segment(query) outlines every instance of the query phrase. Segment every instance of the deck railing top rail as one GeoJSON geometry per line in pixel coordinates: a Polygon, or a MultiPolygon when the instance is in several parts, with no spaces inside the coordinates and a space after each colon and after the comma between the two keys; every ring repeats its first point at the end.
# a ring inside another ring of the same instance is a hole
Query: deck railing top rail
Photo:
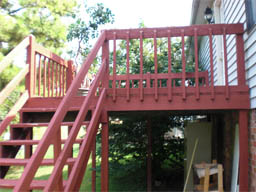
{"type": "Polygon", "coordinates": [[[154,37],[154,33],[156,32],[157,38],[167,37],[170,35],[173,37],[181,37],[183,32],[185,37],[186,36],[194,36],[196,30],[198,36],[204,36],[209,35],[209,30],[213,31],[212,32],[212,35],[223,35],[224,33],[224,28],[226,34],[243,34],[244,32],[243,25],[241,24],[206,24],[204,25],[196,25],[180,27],[173,27],[153,28],[149,28],[127,29],[121,29],[105,30],[106,34],[106,39],[109,40],[113,40],[115,35],[117,39],[121,39],[126,40],[127,38],[127,34],[129,34],[129,39],[138,39],[140,38],[140,34],[143,33],[143,38],[152,38],[154,37]]]}

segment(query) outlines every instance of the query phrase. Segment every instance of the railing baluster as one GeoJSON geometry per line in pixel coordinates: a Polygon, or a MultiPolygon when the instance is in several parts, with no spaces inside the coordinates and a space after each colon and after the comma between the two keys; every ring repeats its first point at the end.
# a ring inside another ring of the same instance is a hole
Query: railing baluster
{"type": "Polygon", "coordinates": [[[46,57],[44,57],[44,72],[43,79],[44,77],[43,82],[43,96],[46,97],[46,70],[47,72],[46,67],[46,57]]]}
{"type": "Polygon", "coordinates": [[[52,61],[52,67],[51,65],[52,69],[51,68],[52,72],[51,70],[52,73],[51,76],[52,74],[51,78],[52,82],[51,80],[51,89],[52,87],[51,94],[52,98],[54,95],[54,69],[55,63],[56,62],[52,61]]]}
{"type": "Polygon", "coordinates": [[[126,68],[126,76],[127,74],[126,87],[127,93],[126,100],[129,101],[130,99],[130,87],[129,72],[130,67],[129,58],[129,32],[127,32],[126,45],[126,65],[127,63],[126,68]]]}
{"type": "Polygon", "coordinates": [[[37,78],[36,79],[37,75],[37,63],[36,58],[37,54],[38,53],[34,52],[35,53],[34,58],[34,81],[33,79],[34,83],[33,87],[34,85],[33,89],[34,93],[33,93],[35,96],[36,92],[36,86],[37,82],[36,84],[37,78]]]}
{"type": "Polygon", "coordinates": [[[113,48],[114,46],[113,55],[113,79],[112,83],[113,95],[113,100],[115,103],[116,99],[116,34],[114,31],[114,39],[113,44],[114,42],[113,48]]]}
{"type": "Polygon", "coordinates": [[[195,57],[195,82],[196,86],[195,84],[196,88],[196,99],[198,100],[200,99],[199,88],[199,73],[198,75],[199,70],[198,65],[198,33],[197,35],[198,30],[196,27],[194,30],[194,41],[195,57]]]}
{"type": "Polygon", "coordinates": [[[227,56],[227,52],[226,37],[226,28],[224,28],[223,31],[223,38],[224,54],[224,58],[225,74],[225,81],[226,95],[226,99],[229,99],[229,93],[228,78],[228,67],[227,56]]]}
{"type": "Polygon", "coordinates": [[[38,76],[38,96],[41,96],[41,63],[42,57],[41,59],[42,55],[40,53],[39,55],[39,67],[38,71],[39,69],[38,76]]]}
{"type": "Polygon", "coordinates": [[[140,89],[140,101],[143,101],[143,31],[140,31],[140,87],[139,85],[140,89]]]}
{"type": "Polygon", "coordinates": [[[184,36],[185,36],[184,32],[185,34],[184,30],[181,30],[182,42],[182,97],[184,101],[186,98],[186,89],[185,85],[186,77],[186,67],[185,52],[185,43],[184,36]]]}
{"type": "Polygon", "coordinates": [[[172,84],[171,69],[172,60],[171,55],[172,52],[171,47],[171,32],[172,31],[168,30],[168,72],[169,76],[167,85],[168,87],[168,101],[172,101],[172,84]]]}
{"type": "Polygon", "coordinates": [[[59,64],[57,63],[55,63],[56,67],[55,68],[55,97],[59,96],[58,95],[58,72],[59,64]]]}
{"type": "Polygon", "coordinates": [[[151,87],[150,82],[150,72],[147,72],[147,81],[146,85],[147,83],[147,88],[150,88],[151,87]]]}
{"type": "Polygon", "coordinates": [[[65,72],[66,74],[65,70],[66,68],[67,67],[63,66],[62,75],[62,96],[66,95],[65,94],[65,83],[66,85],[65,80],[65,72]]]}
{"type": "Polygon", "coordinates": [[[50,84],[51,86],[50,82],[51,72],[50,74],[51,65],[51,61],[52,60],[48,59],[48,82],[47,80],[48,84],[48,97],[50,97],[50,89],[51,91],[50,86],[51,88],[50,84]]]}
{"type": "Polygon", "coordinates": [[[157,55],[157,41],[156,37],[157,39],[157,33],[155,29],[154,32],[154,58],[155,72],[154,70],[155,76],[154,82],[155,88],[155,99],[157,102],[158,98],[158,80],[157,76],[158,70],[157,55]]]}
{"type": "Polygon", "coordinates": [[[61,96],[62,88],[62,65],[59,65],[59,90],[58,88],[59,92],[59,96],[61,96]]]}
{"type": "Polygon", "coordinates": [[[209,38],[210,54],[210,62],[211,78],[211,99],[214,100],[215,98],[214,82],[214,75],[213,60],[213,51],[212,36],[212,30],[210,27],[209,32],[209,38]]]}
{"type": "Polygon", "coordinates": [[[243,34],[237,34],[236,37],[236,52],[237,58],[236,56],[237,60],[237,72],[238,82],[238,86],[244,86],[246,85],[246,81],[245,74],[246,74],[245,70],[244,57],[245,59],[244,54],[244,49],[243,34]]]}

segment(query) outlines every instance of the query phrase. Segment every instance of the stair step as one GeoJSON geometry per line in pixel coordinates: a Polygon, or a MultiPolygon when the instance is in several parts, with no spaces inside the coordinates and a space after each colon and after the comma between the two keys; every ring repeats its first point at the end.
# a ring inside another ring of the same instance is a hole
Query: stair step
{"type": "MultiPolygon", "coordinates": [[[[57,106],[55,109],[55,107],[51,107],[51,108],[49,107],[45,108],[39,107],[41,108],[34,107],[29,108],[31,107],[25,107],[27,108],[23,108],[19,111],[22,112],[55,112],[57,110],[57,106]]],[[[71,107],[67,110],[70,111],[79,111],[80,109],[80,107],[71,107]]]]}
{"type": "MultiPolygon", "coordinates": [[[[25,166],[29,161],[29,159],[22,159],[6,158],[0,158],[0,166],[25,166]]],[[[54,165],[54,159],[43,159],[42,164],[41,162],[41,166],[43,165],[45,166],[50,165],[54,165]]],[[[67,165],[71,165],[74,164],[74,163],[76,159],[74,158],[68,158],[66,163],[67,165]]]]}
{"type": "MultiPolygon", "coordinates": [[[[0,146],[3,145],[9,145],[13,146],[16,145],[35,145],[39,143],[41,141],[39,140],[8,140],[6,141],[0,141],[0,146]]],[[[81,144],[83,140],[84,139],[78,139],[73,143],[80,144],[81,144]]],[[[62,145],[63,144],[66,142],[66,138],[65,140],[61,140],[62,145]]]]}
{"type": "MultiPolygon", "coordinates": [[[[14,188],[19,181],[20,180],[8,179],[0,179],[0,188],[7,188],[11,189],[14,188]]],[[[33,180],[30,186],[30,189],[39,190],[43,189],[46,185],[48,181],[46,180],[33,180]]],[[[64,187],[66,185],[67,181],[64,180],[63,183],[64,187]]]]}
{"type": "MultiPolygon", "coordinates": [[[[16,124],[9,125],[12,127],[10,128],[22,128],[37,127],[46,127],[50,124],[48,123],[18,123],[16,124]]],[[[61,125],[64,126],[71,126],[75,123],[73,122],[62,122],[61,125]]],[[[85,121],[81,124],[84,125],[88,125],[89,123],[89,121],[85,121]]]]}

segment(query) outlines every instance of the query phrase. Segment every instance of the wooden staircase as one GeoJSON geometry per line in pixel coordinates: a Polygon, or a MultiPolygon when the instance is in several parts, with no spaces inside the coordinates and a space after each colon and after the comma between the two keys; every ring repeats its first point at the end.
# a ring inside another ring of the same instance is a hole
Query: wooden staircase
{"type": "MultiPolygon", "coordinates": [[[[26,90],[0,125],[0,135],[4,133],[9,125],[10,139],[0,141],[0,188],[9,188],[15,191],[27,191],[35,189],[40,189],[46,191],[79,191],[88,162],[90,154],[92,154],[92,164],[95,169],[95,150],[96,134],[101,124],[102,141],[101,176],[101,191],[108,191],[108,113],[123,111],[164,111],[168,110],[179,111],[204,110],[242,110],[243,120],[246,119],[246,112],[249,108],[249,89],[245,82],[244,58],[243,45],[243,24],[233,24],[231,25],[209,25],[195,26],[146,29],[108,30],[102,32],[91,52],[83,63],[79,73],[75,75],[72,61],[66,61],[43,47],[37,44],[32,36],[28,37],[0,62],[0,73],[12,60],[21,49],[27,49],[27,67],[0,94],[5,95],[15,88],[24,77],[26,81],[26,90]],[[209,71],[199,71],[198,36],[209,36],[211,52],[213,35],[223,35],[225,46],[226,35],[235,35],[237,40],[236,46],[238,83],[234,86],[229,85],[228,75],[227,51],[224,47],[225,63],[225,84],[220,86],[214,86],[214,73],[213,52],[210,53],[209,71]],[[98,55],[99,50],[102,50],[100,67],[92,83],[86,96],[78,96],[77,93],[93,62],[98,55]],[[154,73],[143,73],[143,38],[153,38],[154,51],[154,73]],[[177,73],[172,72],[171,46],[173,37],[178,37],[182,39],[182,73],[177,73]],[[158,73],[158,61],[157,38],[166,38],[168,73],[158,73]],[[185,37],[192,37],[195,45],[195,65],[194,72],[186,72],[185,37]],[[139,74],[131,74],[129,55],[130,50],[129,43],[131,39],[137,39],[139,43],[139,74]],[[122,40],[126,42],[126,74],[117,74],[117,40],[122,40]],[[40,166],[54,166],[48,180],[36,180],[35,175],[40,166]],[[23,166],[24,170],[21,176],[15,180],[4,178],[11,166],[23,166]],[[47,127],[41,139],[33,139],[33,130],[47,127]],[[109,41],[113,41],[113,65],[111,75],[109,64],[111,55],[109,41]],[[72,157],[72,151],[74,144],[80,144],[78,157],[72,157]],[[50,146],[53,146],[53,159],[44,159],[45,155],[50,146]],[[86,133],[83,138],[79,139],[78,134],[82,126],[86,126],[86,133]],[[15,158],[22,146],[25,150],[24,159],[15,158]],[[68,137],[64,139],[60,136],[63,128],[68,128],[68,137]],[[66,164],[69,168],[67,179],[63,179],[63,169],[66,164]],[[14,124],[10,123],[19,112],[20,122],[14,124]],[[187,79],[196,82],[191,86],[186,84],[187,79]],[[181,82],[179,86],[175,86],[174,80],[181,82]]],[[[92,191],[95,191],[95,170],[92,170],[92,191]]],[[[0,104],[5,100],[0,98],[0,104]]],[[[246,144],[241,147],[246,150],[246,144]]],[[[247,174],[246,170],[240,173],[247,174]]],[[[247,162],[245,157],[242,162],[247,162]]]]}
{"type": "MultiPolygon", "coordinates": [[[[14,82],[10,82],[6,87],[13,90],[24,77],[26,77],[26,87],[28,91],[25,91],[27,97],[21,97],[11,111],[1,123],[0,128],[1,134],[9,127],[10,139],[0,141],[0,178],[0,188],[9,188],[15,191],[24,191],[36,189],[55,190],[65,190],[69,191],[78,188],[73,181],[81,183],[83,177],[76,178],[84,173],[85,169],[80,169],[81,162],[88,161],[92,146],[93,141],[95,142],[96,135],[103,109],[103,102],[106,95],[106,90],[99,87],[106,69],[106,63],[104,62],[90,89],[89,93],[82,100],[81,107],[74,109],[69,101],[76,96],[77,90],[89,68],[91,62],[95,55],[89,56],[89,61],[85,62],[87,66],[77,75],[78,81],[72,81],[73,76],[73,64],[64,60],[35,43],[33,37],[29,36],[18,46],[1,62],[1,66],[6,66],[12,61],[9,55],[13,55],[21,49],[27,48],[28,52],[28,64],[30,71],[26,70],[23,74],[18,76],[14,82]],[[54,106],[41,108],[29,108],[24,105],[29,102],[32,97],[54,98],[59,97],[64,97],[58,107],[54,106]],[[33,179],[37,169],[42,166],[54,166],[53,175],[47,180],[39,180],[33,179]],[[11,166],[20,166],[24,167],[24,171],[21,177],[16,179],[4,179],[11,166]],[[33,133],[35,129],[40,129],[46,128],[43,138],[38,139],[33,139],[33,133]],[[65,165],[69,166],[68,180],[62,180],[62,170],[65,165]],[[81,151],[77,157],[73,158],[73,144],[79,144],[81,151]],[[85,126],[87,130],[84,138],[80,139],[77,136],[81,126],[85,126]],[[49,159],[44,158],[46,152],[50,146],[53,146],[53,158],[49,159]],[[69,133],[67,139],[61,139],[61,129],[68,129],[69,133]],[[10,124],[19,110],[20,123],[10,124]],[[24,159],[16,158],[17,153],[21,150],[22,146],[24,149],[24,159]],[[90,103],[95,97],[97,102],[93,110],[89,109],[90,103]],[[35,172],[27,174],[26,170],[32,167],[35,172]],[[58,167],[61,171],[54,172],[58,167]],[[67,92],[69,85],[71,88],[67,92]]],[[[6,91],[11,92],[5,88],[0,94],[5,95],[6,91]]]]}
{"type": "MultiPolygon", "coordinates": [[[[20,166],[24,167],[27,165],[32,154],[32,145],[39,145],[40,140],[33,139],[33,130],[48,127],[49,123],[41,122],[35,123],[19,123],[10,125],[10,131],[11,135],[9,140],[1,141],[0,142],[1,149],[2,155],[0,159],[0,170],[1,175],[0,184],[0,188],[14,188],[17,184],[18,180],[2,179],[7,175],[8,169],[12,166],[20,166]],[[20,159],[15,158],[21,146],[24,146],[25,152],[24,159],[20,159]]],[[[47,182],[46,180],[33,180],[30,186],[30,189],[43,189],[47,182]]],[[[53,166],[56,160],[57,159],[51,158],[53,159],[43,159],[39,166],[53,166]]],[[[65,164],[69,166],[69,170],[74,164],[77,158],[73,158],[71,153],[65,164]]],[[[61,125],[62,129],[67,129],[73,126],[74,122],[62,122],[61,125]]],[[[76,139],[73,144],[82,144],[83,139],[76,139]]],[[[84,121],[81,125],[88,126],[89,121],[84,121]]],[[[63,138],[59,143],[63,144],[68,140],[63,138]]],[[[51,145],[57,144],[52,141],[51,145]]],[[[66,183],[65,180],[63,183],[64,187],[66,183]]],[[[40,116],[40,113],[37,115],[40,116]]]]}

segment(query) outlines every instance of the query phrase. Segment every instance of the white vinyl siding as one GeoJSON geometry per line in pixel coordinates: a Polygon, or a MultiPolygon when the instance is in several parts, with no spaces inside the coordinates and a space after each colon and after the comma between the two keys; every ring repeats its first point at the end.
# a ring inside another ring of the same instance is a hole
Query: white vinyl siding
{"type": "MultiPolygon", "coordinates": [[[[203,69],[208,71],[209,77],[209,83],[211,83],[211,77],[210,60],[210,52],[209,41],[209,37],[207,36],[203,36],[205,37],[202,37],[199,47],[199,64],[203,69]]],[[[213,53],[214,73],[214,84],[216,84],[217,78],[216,79],[217,73],[217,68],[216,64],[217,60],[216,49],[216,41],[214,35],[213,37],[213,53]]]]}
{"type": "MultiPolygon", "coordinates": [[[[250,90],[251,108],[256,108],[256,27],[247,32],[246,13],[246,9],[245,0],[222,0],[224,13],[223,12],[224,18],[224,23],[243,23],[245,31],[244,36],[245,58],[246,79],[250,90]]],[[[228,79],[229,85],[237,85],[237,79],[236,46],[236,40],[234,35],[228,35],[227,38],[227,49],[228,71],[228,79]]],[[[210,75],[210,64],[209,45],[209,41],[208,37],[203,37],[200,43],[200,48],[199,53],[200,63],[206,71],[207,69],[210,75]]],[[[214,63],[216,66],[216,57],[215,55],[216,51],[214,51],[214,63]]],[[[215,77],[214,81],[216,82],[216,72],[214,75],[215,77]]]]}
{"type": "MultiPolygon", "coordinates": [[[[244,24],[245,34],[244,32],[245,59],[246,77],[250,90],[251,108],[256,108],[256,30],[252,31],[248,34],[247,30],[246,17],[246,9],[245,0],[223,0],[224,4],[224,15],[225,23],[242,23],[244,24]]],[[[232,50],[233,47],[235,47],[235,37],[229,39],[229,41],[227,45],[229,50],[232,50]]],[[[237,73],[235,76],[231,71],[235,70],[235,66],[230,67],[229,70],[229,78],[233,81],[232,79],[237,78],[237,73]]],[[[228,58],[232,57],[233,51],[232,51],[228,54],[228,58]]],[[[230,62],[233,66],[234,59],[230,62]]]]}

